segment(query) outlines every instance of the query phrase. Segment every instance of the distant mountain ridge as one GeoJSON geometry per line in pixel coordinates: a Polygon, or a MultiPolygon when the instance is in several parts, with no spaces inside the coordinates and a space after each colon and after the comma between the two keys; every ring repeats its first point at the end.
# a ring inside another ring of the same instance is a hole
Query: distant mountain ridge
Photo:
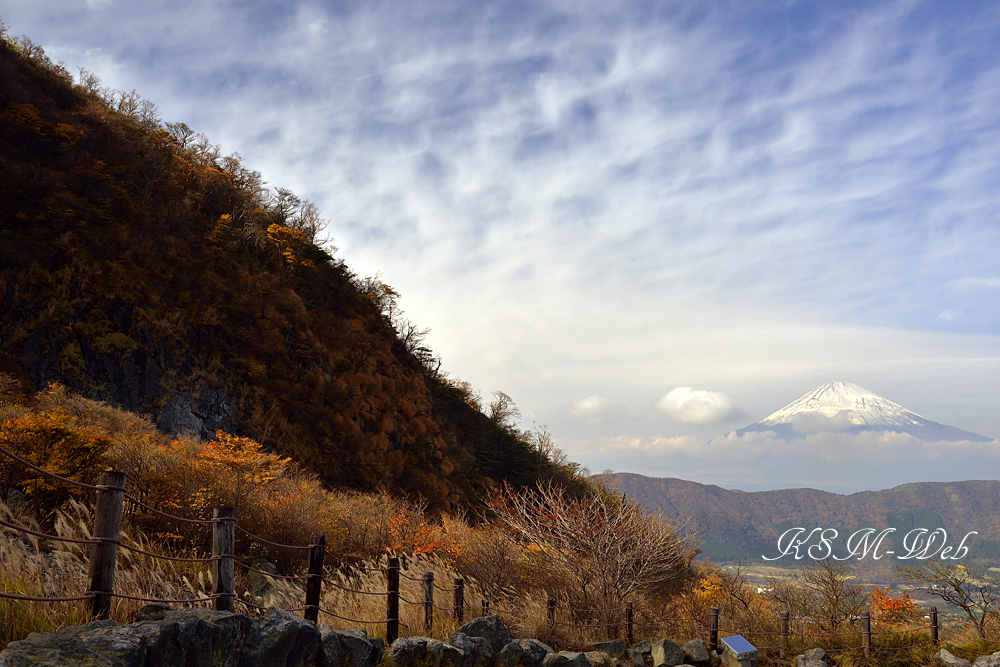
{"type": "Polygon", "coordinates": [[[1000,562],[1000,480],[976,480],[943,483],[933,482],[909,483],[889,489],[844,495],[806,488],[753,492],[734,490],[673,478],[654,478],[632,473],[615,473],[614,478],[619,490],[651,510],[661,510],[669,514],[685,512],[705,531],[701,547],[706,556],[717,561],[760,561],[762,555],[775,555],[777,539],[783,531],[794,526],[834,528],[848,533],[868,525],[878,529],[895,527],[899,536],[914,527],[934,528],[943,527],[955,543],[970,530],[978,532],[971,543],[970,558],[1000,562]]]}
{"type": "Polygon", "coordinates": [[[801,437],[805,433],[823,431],[854,433],[873,431],[887,431],[907,433],[927,442],[950,441],[990,442],[991,438],[932,421],[893,402],[850,382],[836,381],[824,384],[763,419],[735,432],[740,435],[756,432],[773,432],[779,438],[801,437]]]}

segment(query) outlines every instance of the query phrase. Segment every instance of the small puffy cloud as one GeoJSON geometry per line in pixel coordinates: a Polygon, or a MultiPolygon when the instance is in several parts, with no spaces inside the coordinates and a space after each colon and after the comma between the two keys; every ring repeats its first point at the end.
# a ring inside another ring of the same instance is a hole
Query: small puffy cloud
{"type": "Polygon", "coordinates": [[[591,423],[596,423],[617,417],[622,413],[622,406],[612,402],[601,396],[596,394],[575,402],[571,406],[569,410],[570,416],[587,421],[591,423]]]}
{"type": "Polygon", "coordinates": [[[947,310],[942,311],[936,316],[935,321],[951,322],[956,319],[956,315],[952,312],[947,310]]]}
{"type": "Polygon", "coordinates": [[[689,387],[677,387],[663,396],[655,407],[673,422],[685,424],[707,425],[732,421],[744,417],[745,413],[738,409],[730,397],[723,393],[696,389],[689,387]]]}
{"type": "Polygon", "coordinates": [[[633,453],[637,452],[655,454],[678,453],[691,453],[704,446],[704,442],[693,436],[678,436],[668,437],[658,436],[645,438],[626,435],[602,438],[603,443],[600,452],[605,453],[633,453]]]}

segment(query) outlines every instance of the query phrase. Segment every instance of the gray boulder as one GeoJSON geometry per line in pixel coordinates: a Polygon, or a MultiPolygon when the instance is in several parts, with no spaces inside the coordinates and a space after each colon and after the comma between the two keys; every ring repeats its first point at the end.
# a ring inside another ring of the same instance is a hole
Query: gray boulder
{"type": "Polygon", "coordinates": [[[625,662],[632,667],[652,667],[651,646],[647,641],[643,640],[634,644],[630,649],[627,649],[627,657],[625,662]]]}
{"type": "Polygon", "coordinates": [[[136,635],[142,638],[146,645],[147,656],[151,656],[147,667],[154,667],[153,655],[161,664],[175,666],[188,664],[184,661],[185,647],[179,640],[179,622],[159,622],[162,618],[157,621],[150,620],[134,623],[129,626],[136,635]]]}
{"type": "Polygon", "coordinates": [[[451,637],[449,644],[462,651],[464,657],[462,663],[462,667],[493,667],[494,652],[488,640],[482,637],[470,637],[461,632],[451,637]]]}
{"type": "Polygon", "coordinates": [[[820,648],[813,648],[796,657],[796,667],[829,667],[827,662],[828,655],[824,649],[820,648]]]}
{"type": "Polygon", "coordinates": [[[165,654],[171,662],[160,664],[203,665],[223,665],[227,667],[238,665],[239,649],[249,630],[250,619],[242,615],[203,609],[193,609],[181,611],[173,610],[164,614],[162,620],[150,622],[159,626],[161,641],[168,642],[165,654]],[[237,617],[229,621],[228,616],[237,617]]]}
{"type": "Polygon", "coordinates": [[[507,644],[512,641],[508,631],[499,615],[492,615],[477,618],[457,629],[456,633],[464,634],[469,637],[479,637],[487,639],[494,654],[498,654],[507,644]]]}
{"type": "Polygon", "coordinates": [[[610,641],[595,642],[593,645],[595,650],[599,651],[612,657],[621,660],[625,660],[628,656],[627,652],[628,648],[624,642],[620,640],[612,640],[610,641]]]}
{"type": "Polygon", "coordinates": [[[536,639],[520,639],[515,641],[524,651],[523,663],[524,667],[542,667],[545,657],[555,651],[546,644],[536,639]]]}
{"type": "Polygon", "coordinates": [[[683,664],[685,656],[682,649],[669,639],[663,639],[651,645],[651,654],[653,667],[672,667],[683,664]]]}
{"type": "Polygon", "coordinates": [[[496,656],[495,663],[496,667],[514,667],[519,663],[524,663],[526,652],[524,648],[519,644],[515,642],[509,642],[496,656]]]}
{"type": "Polygon", "coordinates": [[[996,653],[977,657],[973,663],[973,667],[1000,667],[1000,652],[996,653]]]}
{"type": "Polygon", "coordinates": [[[385,655],[386,651],[386,642],[384,638],[379,637],[369,638],[369,642],[372,646],[371,663],[373,666],[379,664],[385,655]]]}
{"type": "Polygon", "coordinates": [[[646,660],[646,656],[643,652],[632,649],[628,649],[626,659],[622,663],[630,667],[647,667],[646,660]]]}
{"type": "Polygon", "coordinates": [[[580,652],[562,651],[558,653],[552,653],[547,656],[543,662],[543,667],[593,667],[592,664],[585,654],[580,652]]]}
{"type": "Polygon", "coordinates": [[[443,656],[443,651],[445,644],[438,640],[429,638],[426,640],[425,659],[426,667],[440,667],[443,656]]]}
{"type": "Polygon", "coordinates": [[[78,636],[43,633],[32,633],[26,639],[10,643],[0,654],[0,667],[117,667],[107,659],[88,649],[78,636]]]}
{"type": "Polygon", "coordinates": [[[455,647],[435,639],[423,637],[398,638],[389,649],[389,655],[395,667],[461,667],[464,661],[465,656],[463,652],[455,647]]]}
{"type": "Polygon", "coordinates": [[[0,653],[0,667],[54,666],[73,667],[279,667],[306,667],[312,665],[331,667],[373,667],[372,657],[381,658],[383,643],[368,641],[364,631],[336,632],[326,625],[322,631],[312,623],[276,608],[268,609],[263,617],[252,620],[243,615],[202,609],[168,610],[150,605],[140,611],[140,621],[126,626],[107,620],[61,629],[57,634],[35,633],[24,640],[12,643],[0,653]],[[359,650],[352,652],[345,650],[344,644],[356,641],[359,650]]]}
{"type": "Polygon", "coordinates": [[[972,663],[967,660],[960,658],[943,648],[934,655],[934,660],[940,665],[944,667],[971,667],[972,663]]]}
{"type": "Polygon", "coordinates": [[[349,630],[335,631],[338,636],[344,655],[343,667],[371,667],[375,664],[375,648],[370,641],[364,628],[349,630]]]}
{"type": "Polygon", "coordinates": [[[142,665],[146,657],[147,645],[142,636],[135,632],[128,626],[123,626],[112,619],[94,621],[85,625],[63,628],[57,631],[58,635],[79,637],[87,648],[116,665],[142,665]]]}
{"type": "Polygon", "coordinates": [[[323,653],[326,667],[343,667],[345,656],[344,650],[340,642],[339,635],[329,624],[322,624],[319,626],[323,648],[323,653]]]}
{"type": "Polygon", "coordinates": [[[440,663],[441,667],[462,667],[465,661],[465,653],[460,649],[447,643],[441,642],[441,654],[440,663]]]}
{"type": "Polygon", "coordinates": [[[708,663],[711,659],[711,655],[704,641],[696,638],[685,643],[681,648],[684,653],[685,659],[685,663],[693,664],[702,663],[708,663]]]}
{"type": "Polygon", "coordinates": [[[393,663],[397,667],[405,667],[422,663],[425,659],[428,639],[424,637],[411,637],[409,638],[397,638],[389,648],[389,655],[393,663]]]}
{"type": "MultiPolygon", "coordinates": [[[[276,607],[268,608],[264,616],[253,620],[239,651],[241,657],[238,663],[234,661],[216,662],[212,665],[233,664],[242,667],[258,667],[266,664],[275,667],[289,667],[314,664],[323,650],[322,636],[315,624],[276,607]]],[[[232,614],[223,619],[225,626],[232,626],[235,634],[237,624],[228,622],[238,618],[247,618],[237,614],[232,614]]],[[[240,646],[236,639],[230,639],[227,646],[240,646]]]]}
{"type": "Polygon", "coordinates": [[[829,667],[828,663],[824,661],[807,658],[800,655],[796,659],[796,667],[829,667]]]}
{"type": "Polygon", "coordinates": [[[815,660],[823,661],[827,661],[829,657],[826,651],[823,648],[817,647],[816,648],[810,649],[806,651],[802,654],[805,658],[815,660]]]}

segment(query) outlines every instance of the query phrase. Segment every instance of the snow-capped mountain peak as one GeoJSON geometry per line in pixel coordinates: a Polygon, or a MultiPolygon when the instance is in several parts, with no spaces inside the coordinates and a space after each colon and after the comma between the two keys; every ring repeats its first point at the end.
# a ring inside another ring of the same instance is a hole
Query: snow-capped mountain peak
{"type": "Polygon", "coordinates": [[[773,424],[788,423],[798,415],[813,414],[832,419],[840,415],[850,423],[857,426],[891,426],[916,425],[923,421],[928,421],[924,417],[855,384],[841,380],[824,384],[808,393],[787,406],[773,413],[758,423],[763,424],[773,424]]]}
{"type": "Polygon", "coordinates": [[[983,436],[932,421],[851,382],[837,381],[824,384],[756,423],[741,429],[736,433],[773,431],[781,438],[810,432],[829,431],[859,432],[864,431],[892,431],[908,433],[927,441],[990,441],[983,436]]]}

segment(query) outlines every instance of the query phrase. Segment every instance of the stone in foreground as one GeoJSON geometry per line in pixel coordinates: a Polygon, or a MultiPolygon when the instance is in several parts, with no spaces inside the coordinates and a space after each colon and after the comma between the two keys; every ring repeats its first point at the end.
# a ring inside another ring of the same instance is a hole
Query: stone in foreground
{"type": "Polygon", "coordinates": [[[651,645],[651,652],[653,667],[673,667],[677,665],[683,665],[685,656],[684,652],[679,646],[669,639],[663,639],[651,645]]]}
{"type": "Polygon", "coordinates": [[[485,638],[489,643],[494,655],[499,653],[512,640],[508,631],[499,615],[493,615],[477,618],[457,629],[456,634],[460,633],[470,637],[476,637],[485,638]]]}
{"type": "Polygon", "coordinates": [[[943,667],[971,667],[972,663],[962,658],[961,659],[942,647],[934,656],[934,660],[943,667]]]}

